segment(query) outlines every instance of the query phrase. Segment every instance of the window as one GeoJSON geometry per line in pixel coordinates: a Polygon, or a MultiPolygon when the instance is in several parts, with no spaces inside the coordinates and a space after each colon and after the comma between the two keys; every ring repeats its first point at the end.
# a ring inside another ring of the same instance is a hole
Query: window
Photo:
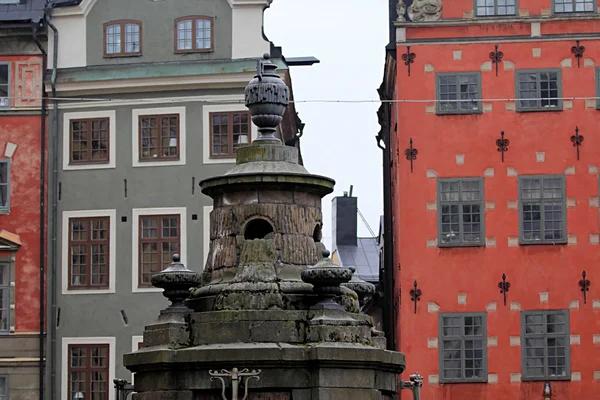
{"type": "Polygon", "coordinates": [[[0,400],[8,400],[8,376],[4,375],[0,375],[0,400]]]}
{"type": "Polygon", "coordinates": [[[139,220],[140,227],[139,240],[139,286],[151,286],[151,277],[168,267],[172,262],[173,255],[180,252],[180,215],[153,215],[151,216],[141,216],[139,220]]]}
{"type": "Polygon", "coordinates": [[[437,98],[437,114],[468,114],[479,113],[482,111],[481,100],[481,77],[480,73],[438,73],[436,76],[437,98]]]}
{"type": "Polygon", "coordinates": [[[565,183],[564,176],[556,175],[547,175],[545,176],[523,176],[519,178],[520,223],[521,227],[521,243],[526,244],[553,244],[566,242],[566,214],[565,183]]]}
{"type": "Polygon", "coordinates": [[[595,70],[596,78],[596,97],[598,98],[596,101],[596,108],[599,109],[600,109],[600,68],[597,67],[595,70]]]}
{"type": "MultiPolygon", "coordinates": [[[[0,332],[6,333],[10,331],[10,264],[0,264],[0,332]]],[[[0,395],[1,397],[1,390],[0,395]]]]}
{"type": "Polygon", "coordinates": [[[249,112],[228,112],[226,113],[211,113],[209,117],[210,121],[211,157],[234,157],[236,148],[248,144],[250,140],[251,118],[249,112]]]}
{"type": "Polygon", "coordinates": [[[539,111],[562,110],[562,105],[561,70],[522,70],[516,72],[515,76],[517,81],[517,111],[539,111]]]}
{"type": "Polygon", "coordinates": [[[70,163],[74,164],[81,163],[92,163],[96,162],[105,163],[109,161],[109,118],[97,118],[95,119],[78,119],[70,121],[70,144],[71,148],[70,153],[70,163]]]}
{"type": "Polygon", "coordinates": [[[517,0],[476,0],[476,16],[512,16],[516,15],[517,0]]]}
{"type": "Polygon", "coordinates": [[[213,18],[202,16],[194,16],[192,17],[183,17],[175,20],[175,46],[176,52],[213,51],[213,18]]]}
{"type": "Polygon", "coordinates": [[[68,374],[69,381],[68,386],[69,399],[84,399],[105,400],[109,399],[109,344],[72,344],[68,346],[69,355],[68,374]]]}
{"type": "Polygon", "coordinates": [[[484,241],[483,190],[483,178],[461,178],[459,179],[438,179],[438,233],[440,246],[464,246],[483,245],[484,241]]]}
{"type": "Polygon", "coordinates": [[[121,21],[112,21],[104,24],[104,56],[120,56],[141,55],[142,51],[142,24],[138,21],[130,21],[125,20],[121,21]]]}
{"type": "Polygon", "coordinates": [[[568,13],[591,12],[595,12],[597,0],[553,0],[555,13],[568,13]]]}
{"type": "Polygon", "coordinates": [[[10,208],[10,160],[0,160],[0,211],[8,211],[10,208]]]}
{"type": "Polygon", "coordinates": [[[439,317],[439,338],[440,346],[439,351],[440,373],[440,381],[444,383],[461,382],[487,382],[487,349],[486,326],[486,313],[442,313],[439,317]]]}
{"type": "Polygon", "coordinates": [[[69,289],[109,288],[109,242],[110,222],[109,217],[95,217],[91,218],[69,218],[69,289]]]}
{"type": "Polygon", "coordinates": [[[175,114],[169,115],[148,115],[139,117],[140,143],[140,161],[174,159],[178,159],[179,155],[179,115],[175,114]]]}
{"type": "Polygon", "coordinates": [[[568,310],[521,311],[522,373],[523,380],[566,380],[570,378],[569,342],[569,314],[568,310]]]}
{"type": "Polygon", "coordinates": [[[2,63],[4,64],[0,64],[0,108],[10,108],[10,65],[6,63],[2,63]]]}

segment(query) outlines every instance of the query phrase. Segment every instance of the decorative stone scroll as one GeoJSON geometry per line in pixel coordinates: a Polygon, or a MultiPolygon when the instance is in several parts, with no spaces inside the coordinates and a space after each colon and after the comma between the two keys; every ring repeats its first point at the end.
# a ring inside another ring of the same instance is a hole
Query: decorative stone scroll
{"type": "Polygon", "coordinates": [[[441,19],[442,11],[442,0],[414,0],[410,7],[408,9],[408,16],[410,20],[416,22],[420,22],[437,21],[441,19]]]}

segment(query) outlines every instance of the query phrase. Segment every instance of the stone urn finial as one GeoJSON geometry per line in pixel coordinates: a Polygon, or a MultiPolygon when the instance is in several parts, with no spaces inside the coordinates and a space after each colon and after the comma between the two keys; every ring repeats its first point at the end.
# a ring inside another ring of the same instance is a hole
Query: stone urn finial
{"type": "Polygon", "coordinates": [[[361,307],[364,305],[365,301],[369,295],[373,295],[376,291],[376,287],[372,284],[361,279],[356,273],[356,269],[357,268],[353,267],[348,268],[352,271],[352,277],[350,281],[341,285],[344,286],[352,290],[357,293],[361,307]]]}
{"type": "Polygon", "coordinates": [[[281,122],[286,108],[289,103],[289,90],[286,84],[276,73],[277,66],[270,61],[270,55],[266,52],[262,59],[257,62],[257,75],[250,81],[245,90],[245,104],[248,108],[252,116],[252,121],[258,128],[260,135],[255,141],[258,142],[269,142],[280,143],[281,141],[274,136],[277,127],[281,122]]]}
{"type": "Polygon", "coordinates": [[[323,259],[313,266],[302,271],[301,278],[305,282],[313,285],[313,292],[323,298],[321,301],[312,307],[312,309],[325,310],[344,310],[344,307],[334,301],[333,298],[343,293],[339,285],[349,282],[352,277],[352,270],[335,265],[329,257],[330,253],[327,249],[322,252],[323,259]]]}
{"type": "Polygon", "coordinates": [[[161,311],[161,314],[187,312],[191,311],[182,302],[190,295],[189,289],[199,285],[201,281],[201,275],[188,269],[180,262],[181,259],[179,254],[173,254],[173,263],[166,269],[159,273],[152,276],[151,281],[153,286],[164,289],[163,295],[168,298],[171,303],[165,310],[161,311]]]}

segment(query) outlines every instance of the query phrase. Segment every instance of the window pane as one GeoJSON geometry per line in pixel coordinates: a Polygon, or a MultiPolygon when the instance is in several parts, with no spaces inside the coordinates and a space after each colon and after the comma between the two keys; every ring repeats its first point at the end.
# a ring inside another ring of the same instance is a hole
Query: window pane
{"type": "Polygon", "coordinates": [[[9,166],[8,162],[0,162],[0,208],[7,208],[9,204],[9,166]]]}
{"type": "Polygon", "coordinates": [[[114,25],[110,25],[106,27],[106,54],[117,54],[121,53],[121,24],[116,24],[114,25]]]}
{"type": "Polygon", "coordinates": [[[192,50],[192,20],[184,20],[186,21],[181,21],[177,23],[177,50],[192,50]]]}
{"type": "Polygon", "coordinates": [[[211,21],[207,19],[197,19],[196,22],[196,49],[211,49],[211,21]]]}
{"type": "Polygon", "coordinates": [[[140,50],[140,26],[137,24],[125,24],[125,53],[138,53],[140,50]]]}
{"type": "Polygon", "coordinates": [[[0,64],[0,107],[8,107],[10,103],[8,96],[9,86],[9,66],[6,64],[0,64]]]}

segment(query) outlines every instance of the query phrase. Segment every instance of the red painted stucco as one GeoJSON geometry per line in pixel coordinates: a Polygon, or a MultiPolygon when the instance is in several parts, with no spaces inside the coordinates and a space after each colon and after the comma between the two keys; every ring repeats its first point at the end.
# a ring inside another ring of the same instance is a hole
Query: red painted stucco
{"type": "MultiPolygon", "coordinates": [[[[39,311],[40,293],[39,288],[40,254],[40,182],[41,142],[41,118],[38,109],[28,111],[28,115],[21,114],[15,109],[6,112],[0,111],[0,158],[4,159],[6,146],[9,142],[18,145],[11,159],[10,172],[10,213],[0,215],[0,228],[18,234],[23,244],[16,253],[15,300],[15,333],[39,332],[39,311]]],[[[30,60],[41,61],[40,57],[3,57],[0,61],[12,61],[11,70],[15,72],[14,61],[25,61],[30,60]]],[[[13,82],[11,94],[15,94],[14,81],[14,73],[10,80],[13,82]]]]}
{"type": "MultiPolygon", "coordinates": [[[[599,245],[590,244],[590,235],[600,233],[599,208],[591,204],[598,196],[598,175],[589,171],[590,166],[600,166],[600,137],[597,132],[600,121],[600,109],[582,99],[566,101],[564,111],[519,113],[509,110],[515,98],[515,69],[542,68],[562,68],[563,97],[596,97],[595,67],[577,67],[577,59],[570,53],[575,39],[553,40],[525,41],[499,44],[504,57],[497,77],[494,69],[481,72],[484,110],[491,105],[491,110],[476,115],[442,116],[431,113],[436,95],[434,73],[441,72],[479,72],[494,48],[494,42],[453,44],[410,44],[416,58],[409,77],[401,56],[407,48],[398,45],[397,99],[409,101],[397,103],[391,126],[398,121],[392,169],[396,270],[396,293],[401,293],[396,329],[399,348],[407,356],[407,373],[418,372],[425,377],[422,399],[431,400],[461,400],[542,399],[543,382],[510,382],[510,374],[521,373],[521,346],[510,346],[509,336],[520,336],[520,311],[510,311],[509,302],[518,302],[523,310],[550,309],[568,309],[572,301],[579,300],[579,309],[570,309],[570,335],[580,335],[580,344],[571,344],[570,371],[581,373],[581,381],[551,382],[554,400],[597,398],[600,381],[594,379],[594,371],[600,371],[600,344],[593,344],[593,335],[600,335],[600,305],[593,309],[593,299],[600,299],[600,283],[592,278],[600,275],[599,245]],[[439,312],[486,311],[486,305],[496,302],[497,311],[487,311],[487,337],[497,337],[498,346],[488,348],[488,374],[498,374],[498,383],[441,384],[429,383],[429,375],[439,375],[438,348],[429,348],[427,338],[438,338],[438,313],[427,311],[430,301],[440,306],[439,312]],[[508,247],[508,239],[519,237],[518,210],[508,208],[508,200],[518,200],[517,177],[508,175],[507,168],[514,168],[519,175],[540,174],[564,174],[568,167],[574,167],[575,174],[566,174],[566,195],[576,204],[567,208],[567,234],[577,239],[575,244],[508,247]],[[436,178],[427,178],[427,170],[434,170],[438,177],[482,177],[487,169],[493,169],[493,177],[484,178],[484,200],[494,202],[494,209],[485,209],[485,237],[496,240],[495,246],[464,248],[439,248],[431,245],[431,239],[437,239],[437,211],[429,210],[436,201],[436,178]],[[576,125],[585,138],[579,161],[570,139],[576,125]],[[510,144],[503,164],[495,143],[503,129],[510,144]],[[404,154],[411,137],[418,152],[413,174],[404,154]],[[592,283],[585,305],[578,283],[585,269],[592,283]],[[423,292],[415,315],[409,293],[415,279],[423,292]],[[504,272],[511,285],[505,306],[497,285],[504,272]],[[467,294],[466,304],[458,305],[458,293],[467,294]],[[536,162],[536,152],[545,152],[545,162],[536,162]],[[540,292],[548,292],[548,303],[540,303],[540,292]],[[464,164],[457,165],[456,154],[464,155],[464,164]],[[533,48],[541,49],[541,56],[534,59],[533,48]],[[455,60],[453,51],[463,51],[459,60],[455,60]],[[426,63],[434,67],[434,72],[425,72],[426,63]]],[[[530,23],[502,25],[445,26],[440,28],[406,27],[406,37],[410,39],[444,37],[470,37],[531,35],[530,23]]],[[[542,34],[600,32],[600,21],[549,22],[541,22],[542,34]]],[[[473,9],[473,0],[444,1],[443,18],[463,18],[463,13],[473,9]]],[[[586,49],[584,57],[600,64],[600,40],[581,40],[586,49]]],[[[550,0],[535,0],[527,4],[532,15],[550,7],[550,0]]]]}

